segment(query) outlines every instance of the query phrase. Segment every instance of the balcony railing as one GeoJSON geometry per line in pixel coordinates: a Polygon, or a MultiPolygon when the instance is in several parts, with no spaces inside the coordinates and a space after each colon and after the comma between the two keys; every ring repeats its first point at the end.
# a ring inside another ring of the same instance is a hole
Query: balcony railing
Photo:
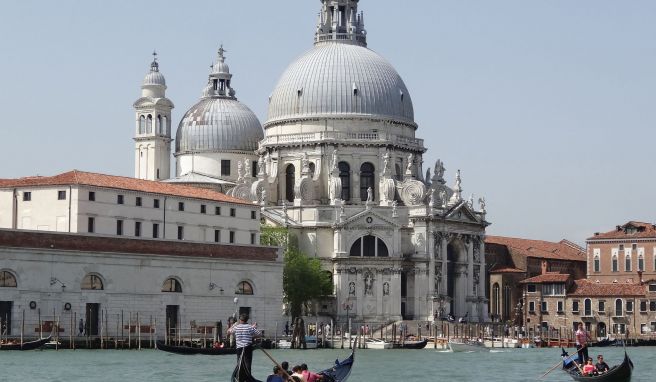
{"type": "Polygon", "coordinates": [[[261,145],[277,145],[300,144],[311,144],[326,141],[347,141],[347,143],[354,143],[387,144],[416,148],[424,148],[424,140],[422,139],[376,132],[332,132],[322,131],[324,132],[288,134],[265,137],[261,142],[261,145]]]}

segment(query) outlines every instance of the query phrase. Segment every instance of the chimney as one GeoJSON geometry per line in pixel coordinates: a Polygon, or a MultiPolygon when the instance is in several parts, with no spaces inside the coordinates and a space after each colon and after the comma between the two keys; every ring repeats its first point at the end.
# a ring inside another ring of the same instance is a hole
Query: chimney
{"type": "Polygon", "coordinates": [[[548,265],[548,264],[547,260],[542,260],[541,267],[542,273],[543,275],[547,273],[548,265]]]}

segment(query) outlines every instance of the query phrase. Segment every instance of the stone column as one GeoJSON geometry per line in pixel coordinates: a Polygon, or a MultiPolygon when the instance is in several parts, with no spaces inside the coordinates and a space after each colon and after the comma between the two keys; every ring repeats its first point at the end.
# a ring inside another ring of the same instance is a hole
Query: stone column
{"type": "Polygon", "coordinates": [[[441,253],[442,263],[442,278],[440,284],[440,289],[442,294],[445,295],[447,294],[447,279],[448,273],[447,275],[448,262],[447,257],[448,253],[448,249],[449,235],[444,233],[443,232],[440,236],[441,253]]]}
{"type": "Polygon", "coordinates": [[[427,235],[427,248],[429,260],[428,279],[428,298],[432,299],[436,295],[435,286],[435,269],[436,257],[435,248],[436,242],[435,233],[429,228],[427,235]]]}
{"type": "MultiPolygon", "coordinates": [[[[465,299],[471,301],[471,298],[474,294],[473,292],[474,284],[474,264],[473,255],[474,241],[472,236],[469,236],[467,240],[467,281],[466,283],[467,287],[467,291],[466,296],[470,298],[465,299]]],[[[466,312],[468,312],[470,317],[473,317],[473,303],[467,303],[467,307],[466,312]]]]}

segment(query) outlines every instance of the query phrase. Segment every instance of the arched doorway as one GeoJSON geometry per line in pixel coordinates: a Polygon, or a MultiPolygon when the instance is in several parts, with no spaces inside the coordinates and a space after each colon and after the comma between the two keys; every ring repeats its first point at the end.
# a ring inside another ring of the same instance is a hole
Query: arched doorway
{"type": "Polygon", "coordinates": [[[455,241],[448,244],[447,249],[447,278],[446,282],[447,286],[447,295],[450,299],[450,311],[449,313],[455,316],[464,316],[466,309],[464,296],[467,294],[466,286],[462,282],[464,278],[461,273],[461,267],[466,261],[466,254],[464,246],[461,242],[455,241]]]}
{"type": "Polygon", "coordinates": [[[286,200],[289,202],[294,202],[294,198],[295,176],[295,169],[294,165],[290,164],[286,167],[285,178],[285,190],[286,200]]]}
{"type": "Polygon", "coordinates": [[[493,287],[492,288],[492,302],[491,300],[492,308],[491,310],[492,314],[492,319],[495,320],[499,318],[500,312],[500,287],[498,283],[494,283],[493,287]]]}

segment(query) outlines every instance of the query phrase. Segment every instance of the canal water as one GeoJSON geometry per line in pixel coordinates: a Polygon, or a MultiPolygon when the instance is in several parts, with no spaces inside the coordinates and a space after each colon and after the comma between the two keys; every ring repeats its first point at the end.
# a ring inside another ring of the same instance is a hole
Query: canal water
{"type": "MultiPolygon", "coordinates": [[[[20,382],[43,381],[51,382],[128,381],[178,382],[182,381],[205,382],[227,382],[235,364],[235,356],[186,356],[170,354],[155,350],[100,350],[96,351],[78,350],[17,352],[7,351],[0,352],[0,381],[20,382]]],[[[560,349],[500,349],[485,353],[454,353],[424,349],[420,350],[357,350],[355,366],[349,381],[354,382],[423,381],[477,381],[490,382],[535,381],[552,366],[559,361],[560,349]]],[[[312,369],[321,369],[331,366],[335,359],[347,357],[349,350],[271,350],[273,357],[280,361],[287,360],[291,365],[305,363],[312,369]]],[[[627,349],[635,365],[633,382],[656,381],[656,348],[642,347],[627,349]]],[[[272,363],[262,352],[256,351],[253,362],[254,374],[264,380],[272,368],[272,363]]],[[[592,356],[602,352],[610,365],[621,362],[624,351],[620,348],[590,348],[592,356]]],[[[547,376],[544,381],[573,381],[557,368],[547,376]]]]}

